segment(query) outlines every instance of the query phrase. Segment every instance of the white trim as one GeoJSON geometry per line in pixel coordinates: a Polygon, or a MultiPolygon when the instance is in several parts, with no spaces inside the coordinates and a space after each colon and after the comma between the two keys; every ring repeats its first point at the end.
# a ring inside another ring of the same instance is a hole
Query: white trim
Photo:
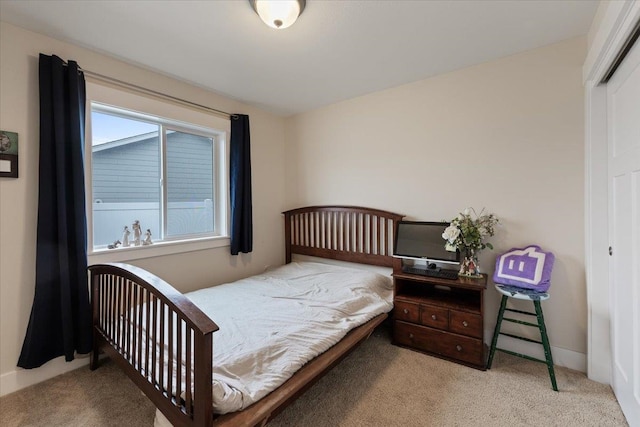
{"type": "Polygon", "coordinates": [[[36,369],[19,369],[5,373],[0,376],[0,396],[6,395],[65,373],[89,364],[89,355],[78,357],[70,362],[65,362],[64,357],[59,357],[48,362],[36,369]]]}
{"type": "Polygon", "coordinates": [[[583,65],[583,76],[585,88],[585,254],[588,309],[588,352],[587,373],[589,378],[600,382],[611,383],[610,315],[609,298],[608,257],[607,249],[609,240],[608,231],[607,142],[606,88],[598,86],[624,44],[640,17],[640,1],[612,1],[602,5],[607,8],[583,65]]]}
{"type": "Polygon", "coordinates": [[[590,379],[606,383],[611,383],[611,364],[609,290],[608,282],[609,268],[607,249],[609,242],[607,222],[608,222],[607,151],[606,102],[606,86],[594,87],[587,84],[585,96],[586,129],[585,134],[585,269],[587,290],[588,320],[587,354],[589,355],[587,373],[590,379]]]}
{"type": "Polygon", "coordinates": [[[160,241],[148,246],[144,246],[97,250],[91,251],[88,256],[89,265],[108,262],[125,262],[133,260],[175,254],[224,247],[230,245],[230,237],[223,237],[195,239],[185,241],[160,241]]]}
{"type": "Polygon", "coordinates": [[[606,10],[598,31],[595,35],[587,56],[583,65],[583,82],[595,81],[598,82],[602,79],[627,39],[640,16],[640,2],[633,0],[627,1],[611,1],[607,3],[606,10]]]}
{"type": "MultiPolygon", "coordinates": [[[[582,372],[587,372],[587,356],[586,354],[558,347],[551,346],[551,350],[554,366],[559,366],[582,372]]],[[[541,344],[530,343],[512,338],[507,336],[500,336],[498,343],[498,347],[513,351],[521,354],[525,354],[545,361],[543,348],[541,344]]],[[[492,369],[500,368],[493,362],[492,369]]],[[[562,383],[560,383],[559,387],[562,392],[562,383]]]]}

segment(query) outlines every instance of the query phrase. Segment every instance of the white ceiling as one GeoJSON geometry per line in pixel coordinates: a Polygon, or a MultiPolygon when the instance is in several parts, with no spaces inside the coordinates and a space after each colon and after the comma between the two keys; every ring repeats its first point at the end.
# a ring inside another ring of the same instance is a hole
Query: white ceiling
{"type": "Polygon", "coordinates": [[[599,2],[587,0],[451,0],[447,1],[335,0],[307,0],[306,9],[294,25],[286,30],[274,30],[263,24],[247,0],[213,1],[58,1],[0,0],[0,19],[28,29],[101,52],[140,66],[160,72],[285,116],[309,110],[343,100],[546,45],[587,33],[599,2]]]}

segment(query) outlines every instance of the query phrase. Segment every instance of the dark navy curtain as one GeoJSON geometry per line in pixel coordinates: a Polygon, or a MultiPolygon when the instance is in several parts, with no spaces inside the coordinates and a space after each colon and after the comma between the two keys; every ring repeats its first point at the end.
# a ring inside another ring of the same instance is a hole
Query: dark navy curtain
{"type": "Polygon", "coordinates": [[[248,253],[252,251],[253,232],[252,227],[252,205],[251,182],[250,135],[248,115],[238,115],[231,116],[230,161],[230,188],[231,210],[231,254],[236,255],[240,252],[248,253]]]}
{"type": "Polygon", "coordinates": [[[63,354],[68,362],[74,359],[74,353],[87,353],[91,351],[91,318],[87,274],[87,235],[85,207],[84,166],[85,78],[76,62],[70,61],[67,66],[59,57],[40,54],[39,65],[40,112],[40,153],[35,295],[27,331],[18,363],[22,368],[35,368],[63,354]]]}

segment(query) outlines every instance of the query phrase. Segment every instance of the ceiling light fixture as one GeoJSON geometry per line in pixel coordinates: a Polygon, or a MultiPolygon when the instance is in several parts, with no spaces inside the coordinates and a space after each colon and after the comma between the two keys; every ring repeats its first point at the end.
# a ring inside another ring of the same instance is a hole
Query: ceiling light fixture
{"type": "Polygon", "coordinates": [[[306,4],[306,0],[249,0],[253,8],[260,17],[264,23],[273,28],[278,29],[282,29],[287,28],[293,24],[304,10],[306,4]]]}

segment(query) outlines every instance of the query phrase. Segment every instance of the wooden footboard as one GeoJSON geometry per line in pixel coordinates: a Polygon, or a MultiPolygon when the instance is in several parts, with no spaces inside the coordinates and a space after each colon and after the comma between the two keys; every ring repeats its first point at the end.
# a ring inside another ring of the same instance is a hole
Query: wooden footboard
{"type": "Polygon", "coordinates": [[[210,426],[213,418],[212,395],[212,335],[219,327],[188,299],[167,283],[145,270],[126,264],[101,264],[90,266],[92,293],[94,347],[91,359],[91,370],[98,367],[98,355],[101,350],[117,362],[126,373],[175,426],[210,426]]]}

